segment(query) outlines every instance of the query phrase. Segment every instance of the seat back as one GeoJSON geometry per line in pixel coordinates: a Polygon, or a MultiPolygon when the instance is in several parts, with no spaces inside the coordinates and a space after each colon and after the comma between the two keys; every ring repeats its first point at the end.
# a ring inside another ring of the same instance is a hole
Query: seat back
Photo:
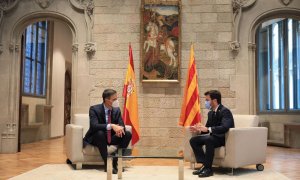
{"type": "Polygon", "coordinates": [[[84,137],[89,128],[89,114],[74,114],[73,123],[73,124],[82,126],[83,128],[83,135],[84,137]]]}
{"type": "Polygon", "coordinates": [[[259,122],[258,116],[254,115],[233,115],[234,120],[235,128],[250,127],[257,127],[259,122]]]}

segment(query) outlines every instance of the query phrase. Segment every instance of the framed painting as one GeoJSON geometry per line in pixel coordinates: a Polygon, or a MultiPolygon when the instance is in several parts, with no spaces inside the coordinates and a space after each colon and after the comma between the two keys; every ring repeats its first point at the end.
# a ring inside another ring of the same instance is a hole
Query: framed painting
{"type": "Polygon", "coordinates": [[[180,82],[180,63],[181,36],[180,34],[181,30],[181,26],[180,9],[181,5],[180,1],[176,1],[170,2],[155,0],[142,0],[141,6],[141,40],[140,51],[141,56],[140,60],[141,68],[141,76],[140,78],[142,82],[180,82]]]}

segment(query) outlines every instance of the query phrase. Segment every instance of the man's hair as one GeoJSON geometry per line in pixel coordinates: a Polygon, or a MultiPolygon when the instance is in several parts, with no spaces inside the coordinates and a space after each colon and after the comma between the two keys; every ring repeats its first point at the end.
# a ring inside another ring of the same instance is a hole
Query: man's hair
{"type": "Polygon", "coordinates": [[[211,99],[211,100],[216,99],[217,99],[218,104],[221,104],[221,95],[220,91],[216,90],[211,90],[204,93],[205,96],[209,95],[211,99]]]}
{"type": "Polygon", "coordinates": [[[117,93],[115,90],[111,89],[105,89],[103,92],[102,96],[103,100],[104,103],[105,101],[105,99],[107,99],[111,97],[113,95],[117,93]]]}

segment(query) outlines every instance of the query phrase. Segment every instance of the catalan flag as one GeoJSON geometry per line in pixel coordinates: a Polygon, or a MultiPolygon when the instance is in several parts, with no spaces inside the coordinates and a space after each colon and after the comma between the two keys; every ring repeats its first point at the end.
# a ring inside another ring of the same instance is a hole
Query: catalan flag
{"type": "Polygon", "coordinates": [[[181,126],[191,126],[196,124],[200,122],[201,121],[200,104],[199,96],[198,79],[196,66],[195,62],[194,51],[193,43],[191,46],[190,56],[190,60],[189,64],[187,77],[183,100],[181,110],[181,112],[179,124],[181,126]]]}
{"type": "Polygon", "coordinates": [[[132,126],[132,145],[133,145],[138,142],[140,133],[139,128],[138,111],[137,90],[135,79],[134,67],[132,51],[131,45],[129,45],[129,63],[128,65],[126,77],[123,90],[123,96],[125,99],[124,104],[123,119],[126,125],[128,125],[132,126]]]}

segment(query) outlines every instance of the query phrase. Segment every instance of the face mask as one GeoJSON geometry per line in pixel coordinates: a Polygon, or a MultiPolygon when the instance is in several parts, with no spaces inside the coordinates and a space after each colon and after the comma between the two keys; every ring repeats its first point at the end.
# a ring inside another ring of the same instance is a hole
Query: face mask
{"type": "Polygon", "coordinates": [[[205,105],[206,109],[210,109],[211,108],[211,104],[210,101],[205,101],[205,105]]]}
{"type": "Polygon", "coordinates": [[[112,103],[112,107],[117,108],[119,107],[119,102],[120,101],[116,100],[112,103]]]}

